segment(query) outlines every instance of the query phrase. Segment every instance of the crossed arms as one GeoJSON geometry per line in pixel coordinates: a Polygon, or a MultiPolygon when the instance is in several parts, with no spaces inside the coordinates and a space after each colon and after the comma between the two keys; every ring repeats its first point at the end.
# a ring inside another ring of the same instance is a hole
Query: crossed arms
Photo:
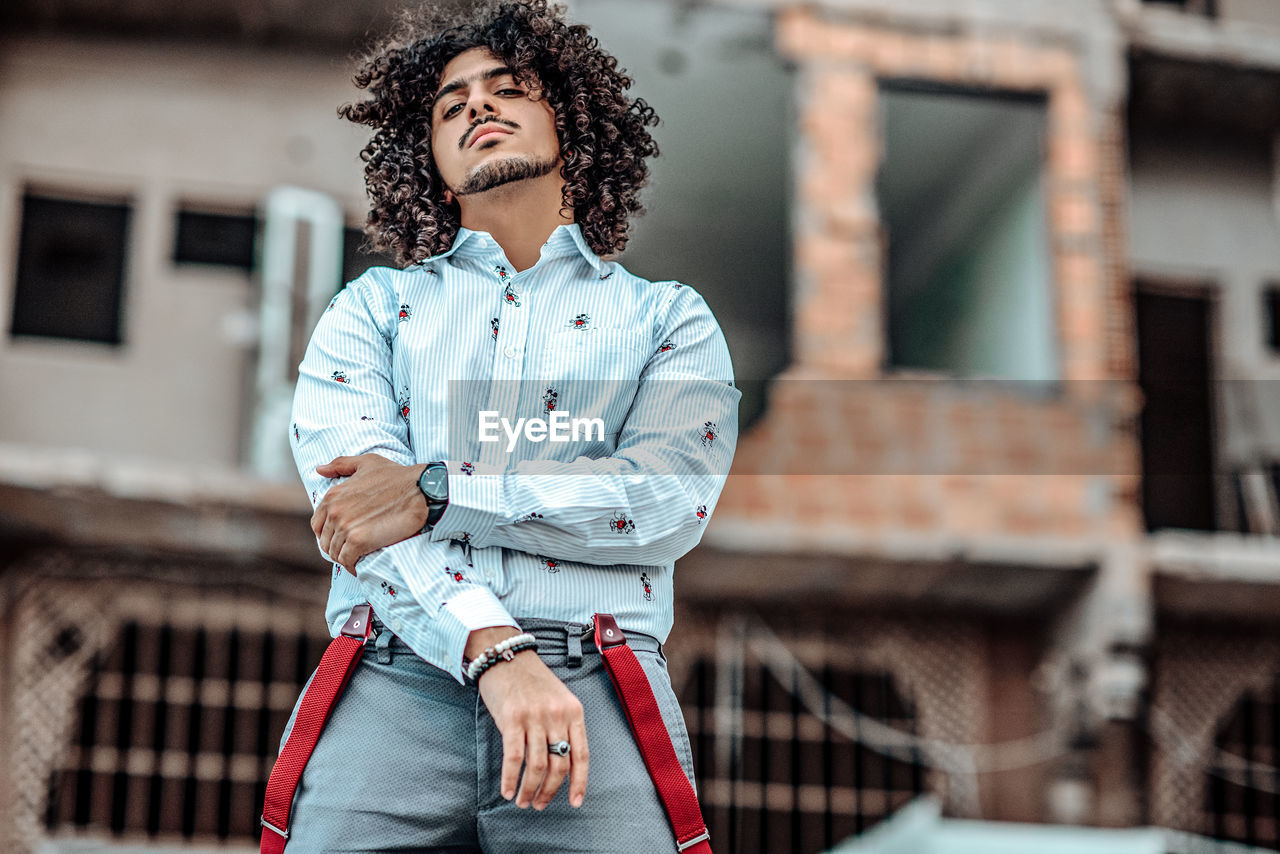
{"type": "MultiPolygon", "coordinates": [[[[472,549],[495,546],[601,565],[670,563],[696,545],[722,486],[735,443],[738,399],[722,334],[701,297],[690,288],[673,288],[654,324],[658,342],[671,338],[681,344],[655,353],[645,366],[613,454],[597,459],[523,461],[505,467],[473,466],[474,474],[461,474],[459,460],[449,460],[449,507],[430,535],[417,536],[426,519],[426,504],[415,483],[428,457],[415,456],[397,398],[393,362],[399,298],[374,269],[350,284],[320,321],[303,362],[294,407],[293,448],[299,471],[316,507],[313,524],[322,552],[353,575],[369,600],[388,582],[403,591],[398,608],[416,608],[430,616],[419,629],[397,633],[423,658],[460,678],[461,661],[515,631],[515,621],[494,593],[476,577],[461,586],[444,580],[437,568],[451,532],[468,531],[472,549]],[[630,536],[618,537],[609,527],[617,515],[646,521],[630,536]],[[696,434],[706,419],[720,425],[715,446],[696,434]]],[[[536,656],[522,655],[485,675],[479,690],[504,737],[503,793],[513,798],[521,764],[529,760],[516,804],[544,808],[569,772],[571,804],[579,805],[585,792],[587,748],[580,703],[536,656]],[[545,743],[564,738],[573,745],[571,758],[547,757],[545,743]]]]}

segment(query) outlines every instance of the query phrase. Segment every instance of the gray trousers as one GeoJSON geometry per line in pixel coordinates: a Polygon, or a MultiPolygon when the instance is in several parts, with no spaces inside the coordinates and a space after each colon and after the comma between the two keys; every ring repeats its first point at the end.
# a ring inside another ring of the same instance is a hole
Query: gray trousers
{"type": "MultiPolygon", "coordinates": [[[[591,636],[577,640],[584,626],[544,620],[520,619],[521,627],[539,637],[539,656],[582,702],[591,758],[585,802],[577,810],[568,806],[567,778],[546,810],[521,809],[500,796],[501,736],[476,690],[423,661],[376,619],[377,640],[370,639],[304,770],[293,803],[287,854],[408,851],[502,854],[594,852],[649,854],[677,851],[674,834],[591,636]]],[[[692,782],[692,756],[682,714],[671,686],[660,644],[650,636],[632,633],[627,638],[648,676],[680,762],[692,782]]],[[[296,704],[280,744],[288,738],[298,709],[296,704]]]]}

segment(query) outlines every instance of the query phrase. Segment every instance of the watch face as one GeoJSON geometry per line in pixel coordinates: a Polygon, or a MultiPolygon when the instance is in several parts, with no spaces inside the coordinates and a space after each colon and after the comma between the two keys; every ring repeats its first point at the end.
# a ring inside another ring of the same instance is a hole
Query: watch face
{"type": "Polygon", "coordinates": [[[419,486],[421,490],[430,500],[443,501],[447,494],[447,469],[441,465],[426,469],[419,480],[419,486]]]}

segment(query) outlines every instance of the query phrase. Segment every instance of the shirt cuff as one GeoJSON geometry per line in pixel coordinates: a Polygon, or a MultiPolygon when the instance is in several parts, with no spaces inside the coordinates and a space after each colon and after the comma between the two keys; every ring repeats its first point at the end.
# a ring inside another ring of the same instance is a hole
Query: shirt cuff
{"type": "Polygon", "coordinates": [[[446,461],[448,472],[448,505],[430,535],[430,541],[458,540],[482,546],[501,517],[501,493],[503,476],[497,467],[468,462],[446,461]]]}
{"type": "Polygon", "coordinates": [[[471,632],[486,628],[505,626],[519,628],[518,624],[492,592],[486,588],[473,588],[451,597],[439,615],[439,621],[445,629],[445,641],[446,659],[450,664],[449,671],[458,681],[465,681],[462,666],[467,641],[471,632]]]}

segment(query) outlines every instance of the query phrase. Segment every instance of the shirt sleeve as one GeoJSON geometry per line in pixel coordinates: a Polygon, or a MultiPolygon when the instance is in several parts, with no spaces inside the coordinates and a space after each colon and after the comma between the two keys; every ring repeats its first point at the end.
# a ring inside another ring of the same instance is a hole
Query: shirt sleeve
{"type": "MultiPolygon", "coordinates": [[[[292,411],[291,444],[297,468],[314,507],[341,479],[320,477],[314,468],[338,456],[377,453],[405,466],[417,462],[410,447],[407,420],[403,417],[394,384],[392,353],[398,323],[395,291],[380,280],[374,268],[352,282],[335,297],[318,322],[301,363],[292,411]]],[[[517,624],[492,591],[449,555],[462,556],[456,547],[418,535],[374,552],[357,562],[357,579],[363,592],[383,620],[395,618],[401,627],[395,631],[420,657],[462,680],[461,664],[467,637],[473,629],[517,624]]]]}
{"type": "Polygon", "coordinates": [[[581,457],[573,461],[525,460],[500,469],[471,462],[449,461],[449,505],[430,536],[438,540],[466,532],[473,546],[499,546],[593,564],[667,565],[687,553],[700,539],[725,482],[737,440],[740,391],[734,386],[731,361],[722,331],[702,297],[691,288],[675,284],[657,323],[659,345],[643,369],[614,454],[600,459],[581,457]]]}

